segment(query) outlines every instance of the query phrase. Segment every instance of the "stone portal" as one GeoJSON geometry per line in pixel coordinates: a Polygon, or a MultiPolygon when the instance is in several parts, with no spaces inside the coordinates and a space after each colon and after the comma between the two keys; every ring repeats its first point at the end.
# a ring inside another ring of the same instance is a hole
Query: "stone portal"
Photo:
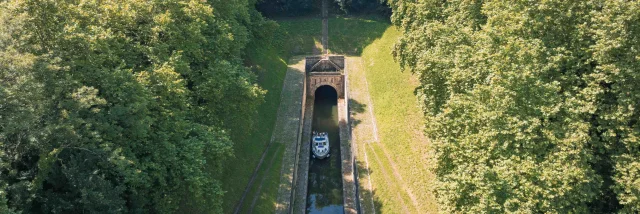
{"type": "Polygon", "coordinates": [[[316,89],[322,86],[327,85],[333,87],[336,91],[339,98],[345,98],[345,78],[344,76],[345,60],[344,56],[312,56],[307,58],[306,56],[305,67],[307,82],[307,96],[314,97],[316,89]]]}

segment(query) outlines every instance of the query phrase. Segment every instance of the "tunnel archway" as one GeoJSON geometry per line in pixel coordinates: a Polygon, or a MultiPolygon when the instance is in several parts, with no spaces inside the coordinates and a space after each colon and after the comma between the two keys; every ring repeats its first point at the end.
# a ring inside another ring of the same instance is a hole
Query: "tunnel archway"
{"type": "Polygon", "coordinates": [[[316,103],[319,99],[326,100],[336,100],[333,102],[337,103],[338,96],[338,92],[337,91],[333,86],[329,85],[322,85],[317,88],[314,93],[314,97],[316,101],[316,103]]]}
{"type": "Polygon", "coordinates": [[[332,85],[320,85],[313,93],[314,99],[312,131],[327,133],[329,138],[330,156],[324,159],[311,159],[309,163],[309,167],[307,187],[307,200],[306,213],[342,213],[344,209],[341,154],[338,106],[338,92],[332,85]]]}
{"type": "Polygon", "coordinates": [[[345,77],[341,73],[335,72],[311,72],[307,78],[307,96],[311,97],[315,96],[315,93],[317,89],[323,86],[328,86],[332,87],[337,93],[339,98],[344,98],[345,94],[345,87],[344,89],[345,77]]]}

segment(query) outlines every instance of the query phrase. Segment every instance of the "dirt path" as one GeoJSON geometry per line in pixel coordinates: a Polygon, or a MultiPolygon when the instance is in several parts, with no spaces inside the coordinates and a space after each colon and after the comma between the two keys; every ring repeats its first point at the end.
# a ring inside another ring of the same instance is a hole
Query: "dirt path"
{"type": "Polygon", "coordinates": [[[328,46],[328,5],[327,0],[323,0],[322,3],[321,13],[322,19],[322,32],[321,39],[320,43],[315,43],[312,51],[314,55],[322,55],[320,54],[326,55],[329,53],[328,46]]]}
{"type": "Polygon", "coordinates": [[[384,156],[386,157],[392,169],[394,175],[396,179],[412,201],[413,205],[416,209],[420,208],[418,201],[412,191],[411,188],[407,187],[405,182],[400,173],[396,164],[390,157],[386,148],[383,144],[379,144],[384,156]]]}
{"type": "Polygon", "coordinates": [[[322,3],[322,42],[323,54],[326,55],[328,54],[328,5],[327,0],[323,0],[322,3]]]}
{"type": "Polygon", "coordinates": [[[300,128],[302,119],[301,117],[303,101],[302,101],[304,90],[304,57],[298,56],[289,60],[289,64],[282,93],[280,107],[278,111],[276,126],[273,135],[274,142],[282,143],[285,147],[282,164],[276,204],[276,213],[287,213],[292,202],[291,197],[293,186],[293,181],[297,154],[300,128]]]}
{"type": "MultiPolygon", "coordinates": [[[[380,160],[379,156],[378,155],[376,151],[375,153],[375,149],[372,148],[371,150],[373,154],[373,156],[376,162],[380,167],[381,165],[380,169],[383,171],[379,174],[382,174],[384,178],[387,182],[393,182],[393,178],[391,178],[390,173],[385,168],[380,160]]],[[[411,213],[407,205],[404,200],[400,200],[402,205],[403,211],[405,213],[411,213]]],[[[396,191],[396,197],[398,198],[402,198],[400,191],[396,191]]],[[[396,174],[395,169],[393,173],[395,176],[396,174]]]]}

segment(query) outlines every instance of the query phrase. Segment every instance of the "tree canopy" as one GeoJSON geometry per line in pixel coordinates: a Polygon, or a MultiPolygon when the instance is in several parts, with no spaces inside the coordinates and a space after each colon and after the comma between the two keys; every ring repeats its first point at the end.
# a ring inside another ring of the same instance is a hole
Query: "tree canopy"
{"type": "Polygon", "coordinates": [[[437,166],[434,170],[437,176],[435,191],[443,212],[477,213],[482,212],[552,212],[559,213],[640,212],[640,126],[638,122],[640,112],[640,2],[595,0],[583,1],[552,0],[548,1],[470,1],[466,0],[442,1],[389,0],[393,10],[392,21],[405,33],[392,52],[403,68],[418,75],[422,85],[416,91],[427,120],[425,129],[436,150],[437,166]]]}
{"type": "Polygon", "coordinates": [[[182,0],[161,1],[137,0],[102,1],[10,0],[0,2],[0,213],[18,212],[33,213],[170,213],[184,208],[194,213],[221,212],[221,184],[217,179],[224,160],[232,154],[231,132],[239,132],[251,125],[251,118],[263,98],[264,91],[255,84],[255,76],[241,63],[244,46],[262,29],[266,22],[253,8],[254,0],[214,1],[182,0]]]}
{"type": "MultiPolygon", "coordinates": [[[[321,8],[321,0],[260,0],[256,6],[259,11],[270,17],[295,16],[314,14],[320,14],[321,8]]],[[[337,12],[350,14],[353,13],[377,13],[386,16],[390,15],[390,9],[385,0],[326,0],[330,5],[330,10],[333,9],[337,12]]]]}

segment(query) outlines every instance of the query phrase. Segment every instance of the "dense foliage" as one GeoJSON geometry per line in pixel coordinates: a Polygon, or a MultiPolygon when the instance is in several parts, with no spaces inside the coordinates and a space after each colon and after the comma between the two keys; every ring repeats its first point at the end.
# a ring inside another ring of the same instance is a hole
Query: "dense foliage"
{"type": "MultiPolygon", "coordinates": [[[[264,14],[270,17],[296,16],[314,14],[320,14],[321,8],[321,0],[260,0],[257,5],[257,9],[264,14]]],[[[376,13],[388,16],[391,11],[385,0],[326,0],[329,5],[329,10],[333,10],[335,5],[335,12],[342,13],[376,13]]]]}
{"type": "Polygon", "coordinates": [[[435,189],[441,209],[444,213],[523,212],[583,213],[588,212],[640,212],[640,86],[640,1],[604,0],[495,1],[467,0],[440,1],[390,0],[393,10],[392,21],[403,30],[404,35],[394,48],[394,55],[403,68],[419,75],[421,86],[417,90],[427,121],[426,130],[436,149],[437,166],[435,170],[438,180],[435,189]]]}
{"type": "Polygon", "coordinates": [[[273,17],[284,16],[296,16],[306,14],[314,10],[319,11],[319,5],[314,5],[314,0],[260,0],[256,6],[258,10],[267,16],[273,17]]]}
{"type": "Polygon", "coordinates": [[[383,15],[388,17],[391,12],[391,8],[387,5],[386,0],[335,0],[339,5],[342,10],[347,13],[357,13],[374,12],[378,14],[383,15]]]}
{"type": "Polygon", "coordinates": [[[220,1],[180,0],[165,1],[145,0],[95,1],[87,0],[68,1],[46,0],[9,0],[0,2],[0,213],[14,212],[39,213],[164,213],[187,210],[191,213],[221,212],[221,185],[217,178],[225,158],[232,154],[232,142],[229,133],[240,133],[251,125],[251,118],[265,93],[254,84],[254,75],[242,65],[242,51],[254,34],[259,34],[265,22],[247,0],[220,1]]]}

